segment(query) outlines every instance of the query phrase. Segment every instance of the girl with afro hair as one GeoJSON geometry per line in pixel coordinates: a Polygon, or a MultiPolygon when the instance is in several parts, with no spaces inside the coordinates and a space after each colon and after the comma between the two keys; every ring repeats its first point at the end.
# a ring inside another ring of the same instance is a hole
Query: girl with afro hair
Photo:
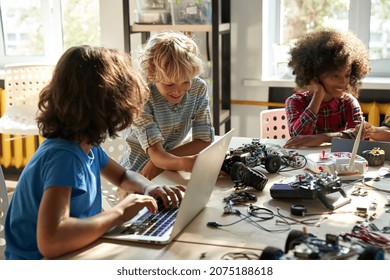
{"type": "Polygon", "coordinates": [[[285,148],[297,148],[305,146],[318,146],[323,143],[331,141],[333,137],[354,138],[357,130],[357,126],[361,123],[363,116],[357,97],[361,81],[369,72],[369,66],[368,53],[365,46],[353,33],[328,29],[311,32],[300,38],[290,52],[291,58],[288,64],[293,71],[296,84],[295,93],[286,100],[285,106],[291,138],[286,143],[285,148]]]}

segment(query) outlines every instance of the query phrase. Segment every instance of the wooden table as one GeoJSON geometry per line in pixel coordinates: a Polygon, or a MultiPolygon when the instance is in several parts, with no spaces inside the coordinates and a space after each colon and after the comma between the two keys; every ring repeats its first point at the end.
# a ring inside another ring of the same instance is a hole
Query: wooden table
{"type": "MultiPolygon", "coordinates": [[[[252,205],[266,208],[275,215],[272,219],[262,220],[251,217],[259,222],[255,225],[247,220],[238,221],[248,215],[248,206],[242,205],[233,206],[241,212],[243,216],[223,214],[225,203],[223,199],[234,192],[234,184],[229,177],[219,177],[210,199],[204,210],[181,232],[171,244],[165,246],[118,241],[114,241],[102,238],[84,249],[65,255],[60,259],[134,259],[138,260],[151,259],[185,260],[206,259],[221,259],[226,253],[248,251],[260,255],[263,249],[268,246],[273,246],[284,250],[287,235],[291,229],[303,230],[305,226],[307,231],[323,239],[327,233],[339,234],[349,232],[358,223],[363,223],[366,219],[355,214],[357,207],[368,208],[368,216],[373,218],[370,222],[375,224],[379,229],[389,226],[390,214],[386,212],[385,204],[389,203],[390,193],[362,187],[361,192],[364,196],[352,196],[351,193],[355,190],[357,185],[345,185],[345,191],[352,197],[352,202],[335,210],[335,214],[328,214],[329,210],[317,199],[290,199],[276,200],[271,198],[270,189],[274,183],[283,181],[288,178],[305,171],[303,169],[279,174],[269,174],[263,169],[263,173],[267,175],[269,181],[263,191],[257,191],[251,188],[246,189],[257,196],[257,201],[252,205]],[[322,215],[299,217],[290,215],[290,207],[294,204],[300,204],[305,206],[309,213],[323,213],[322,215]],[[301,223],[295,223],[290,218],[300,220],[311,218],[317,218],[319,222],[315,225],[305,225],[301,223]],[[206,226],[211,220],[222,225],[233,225],[214,228],[206,226]],[[288,225],[281,223],[280,213],[292,224],[288,225]],[[370,205],[375,201],[376,209],[370,209],[370,205]]],[[[309,149],[299,149],[299,153],[305,154],[330,150],[330,145],[309,149]]],[[[242,138],[234,137],[231,144],[232,149],[245,143],[250,143],[251,138],[242,138]]],[[[160,183],[170,183],[170,172],[165,172],[153,180],[160,183]]],[[[181,172],[184,182],[189,179],[190,174],[181,172]]],[[[340,193],[330,195],[331,200],[340,198],[340,193]]],[[[273,139],[272,143],[283,145],[283,141],[273,139]]],[[[377,172],[377,168],[370,168],[369,172],[377,172]]],[[[271,145],[269,140],[264,140],[264,144],[271,145]]],[[[390,238],[390,234],[384,237],[390,238]]]]}

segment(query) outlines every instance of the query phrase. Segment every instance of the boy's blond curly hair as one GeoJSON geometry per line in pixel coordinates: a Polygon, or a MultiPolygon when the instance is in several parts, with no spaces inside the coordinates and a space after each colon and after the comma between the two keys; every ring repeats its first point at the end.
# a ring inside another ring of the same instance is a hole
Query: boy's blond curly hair
{"type": "Polygon", "coordinates": [[[194,40],[185,34],[178,32],[162,32],[155,35],[149,39],[144,48],[139,55],[140,70],[147,83],[150,84],[165,80],[174,81],[188,81],[199,75],[203,72],[203,64],[198,46],[194,40]]]}

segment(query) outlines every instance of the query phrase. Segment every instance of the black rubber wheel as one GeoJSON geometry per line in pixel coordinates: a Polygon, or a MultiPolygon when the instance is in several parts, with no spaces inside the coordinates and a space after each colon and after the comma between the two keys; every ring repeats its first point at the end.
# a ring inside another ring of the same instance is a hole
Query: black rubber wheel
{"type": "Polygon", "coordinates": [[[361,260],[384,260],[384,250],[380,247],[372,245],[370,245],[365,248],[363,252],[359,255],[358,259],[361,260]]]}
{"type": "Polygon", "coordinates": [[[238,160],[236,163],[235,161],[231,167],[231,173],[230,171],[231,178],[233,182],[237,181],[241,182],[242,180],[241,176],[240,176],[243,172],[246,167],[242,162],[238,162],[238,160]]]}
{"type": "Polygon", "coordinates": [[[286,240],[285,247],[285,252],[286,254],[297,245],[300,244],[303,239],[304,235],[304,234],[302,231],[298,230],[291,230],[286,240]]]}
{"type": "Polygon", "coordinates": [[[269,155],[267,155],[264,165],[265,169],[270,173],[277,173],[279,170],[281,166],[281,159],[279,155],[271,154],[269,155]]]}
{"type": "Polygon", "coordinates": [[[268,181],[267,177],[259,171],[254,169],[255,168],[250,168],[246,166],[241,162],[236,162],[232,165],[231,172],[231,177],[232,181],[236,183],[240,183],[244,186],[252,187],[256,189],[257,190],[262,191],[268,181]]]}
{"type": "Polygon", "coordinates": [[[278,248],[270,246],[267,246],[263,251],[259,259],[262,260],[280,260],[280,258],[284,255],[282,250],[278,248]]]}

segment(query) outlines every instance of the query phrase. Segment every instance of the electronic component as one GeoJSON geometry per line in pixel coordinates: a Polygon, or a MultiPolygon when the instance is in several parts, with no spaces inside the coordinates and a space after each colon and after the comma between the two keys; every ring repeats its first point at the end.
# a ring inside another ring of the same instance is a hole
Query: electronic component
{"type": "Polygon", "coordinates": [[[348,198],[341,186],[341,182],[340,177],[324,172],[313,175],[309,173],[305,173],[304,175],[297,175],[292,183],[277,183],[272,186],[270,190],[271,197],[275,199],[314,199],[318,198],[328,209],[333,210],[350,203],[351,198],[348,198]],[[338,191],[344,198],[344,199],[333,204],[328,201],[327,195],[338,191]]]}

